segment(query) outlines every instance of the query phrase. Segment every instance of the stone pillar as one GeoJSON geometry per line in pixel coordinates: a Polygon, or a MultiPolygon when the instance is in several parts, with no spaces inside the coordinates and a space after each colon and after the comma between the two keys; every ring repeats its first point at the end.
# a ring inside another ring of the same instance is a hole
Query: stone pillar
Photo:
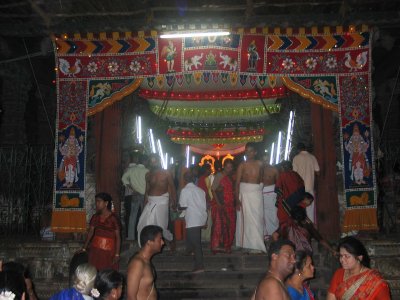
{"type": "Polygon", "coordinates": [[[314,149],[314,153],[320,165],[320,175],[316,177],[316,198],[317,220],[318,229],[324,238],[331,239],[337,239],[340,233],[339,221],[339,213],[338,192],[336,180],[336,164],[335,137],[333,127],[333,119],[332,112],[319,105],[311,104],[312,133],[314,149]]]}
{"type": "Polygon", "coordinates": [[[112,196],[116,214],[120,216],[121,176],[122,172],[121,159],[121,102],[116,102],[94,116],[96,147],[96,164],[95,168],[96,178],[96,193],[101,192],[107,192],[112,196]]]}
{"type": "Polygon", "coordinates": [[[26,144],[27,140],[27,136],[24,116],[26,109],[26,104],[29,98],[28,92],[31,88],[30,72],[21,62],[14,62],[0,65],[0,75],[3,80],[1,95],[3,112],[0,127],[0,144],[6,145],[7,144],[26,144]]]}

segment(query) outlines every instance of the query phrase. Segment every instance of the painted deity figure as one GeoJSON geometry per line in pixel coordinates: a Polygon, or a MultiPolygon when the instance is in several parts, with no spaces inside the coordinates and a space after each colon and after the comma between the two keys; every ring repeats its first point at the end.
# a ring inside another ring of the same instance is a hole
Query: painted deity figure
{"type": "Polygon", "coordinates": [[[83,147],[75,136],[75,129],[71,128],[68,139],[65,142],[65,143],[59,146],[59,150],[63,157],[59,169],[59,173],[63,173],[65,182],[63,185],[63,187],[71,188],[74,183],[78,181],[78,175],[80,172],[78,155],[83,151],[83,147]]]}
{"type": "MultiPolygon", "coordinates": [[[[351,136],[345,143],[345,149],[349,152],[350,156],[349,163],[348,167],[351,174],[350,178],[358,185],[365,184],[364,177],[369,177],[370,173],[370,168],[367,156],[366,154],[370,145],[368,141],[361,135],[359,127],[356,123],[353,127],[353,131],[351,136]]],[[[368,135],[368,130],[365,133],[366,138],[368,135]]]]}
{"type": "Polygon", "coordinates": [[[361,162],[359,161],[357,161],[356,164],[356,168],[354,170],[354,179],[356,183],[360,185],[361,184],[365,184],[364,177],[364,171],[361,166],[361,162]]]}
{"type": "Polygon", "coordinates": [[[260,59],[258,51],[254,40],[249,44],[247,51],[248,51],[248,70],[255,71],[257,67],[257,61],[260,59]]]}
{"type": "Polygon", "coordinates": [[[167,64],[167,72],[174,72],[174,63],[177,52],[176,48],[174,45],[172,40],[169,40],[168,42],[168,46],[164,46],[162,52],[162,56],[165,56],[165,60],[167,64]]]}

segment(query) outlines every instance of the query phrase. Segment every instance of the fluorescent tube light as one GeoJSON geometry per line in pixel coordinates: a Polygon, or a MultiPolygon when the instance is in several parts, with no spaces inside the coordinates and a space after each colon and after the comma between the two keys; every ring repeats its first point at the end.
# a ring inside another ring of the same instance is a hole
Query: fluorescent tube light
{"type": "Polygon", "coordinates": [[[219,36],[225,36],[230,35],[230,32],[226,31],[221,31],[219,32],[188,32],[176,33],[164,34],[160,35],[160,38],[166,39],[177,38],[196,37],[200,37],[219,36]]]}
{"type": "Polygon", "coordinates": [[[274,141],[271,146],[271,151],[270,160],[269,164],[272,165],[273,165],[274,157],[274,153],[275,145],[274,141]]]}
{"type": "Polygon", "coordinates": [[[186,147],[186,168],[189,168],[190,158],[190,147],[188,144],[186,147]]]}
{"type": "Polygon", "coordinates": [[[278,140],[276,152],[276,159],[275,163],[278,164],[280,161],[281,147],[282,133],[283,132],[279,131],[278,136],[278,140]]]}

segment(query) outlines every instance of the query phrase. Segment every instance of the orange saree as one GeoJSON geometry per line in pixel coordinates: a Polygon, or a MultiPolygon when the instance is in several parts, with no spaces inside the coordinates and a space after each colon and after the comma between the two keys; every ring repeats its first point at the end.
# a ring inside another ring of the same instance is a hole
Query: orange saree
{"type": "Polygon", "coordinates": [[[344,280],[345,269],[339,268],[335,273],[332,279],[328,292],[329,292],[335,295],[337,300],[386,300],[391,299],[389,287],[387,283],[382,277],[378,271],[370,269],[367,270],[344,280]]]}

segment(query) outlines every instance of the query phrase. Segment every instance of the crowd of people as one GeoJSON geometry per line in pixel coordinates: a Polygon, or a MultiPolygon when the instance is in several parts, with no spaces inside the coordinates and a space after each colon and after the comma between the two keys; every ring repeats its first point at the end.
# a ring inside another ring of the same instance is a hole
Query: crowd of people
{"type": "MultiPolygon", "coordinates": [[[[85,300],[102,299],[106,300],[117,299],[143,299],[154,300],[159,298],[155,285],[155,270],[151,262],[152,257],[161,251],[164,244],[162,234],[164,229],[155,225],[147,225],[140,234],[141,248],[129,261],[126,277],[118,271],[111,269],[98,270],[91,264],[84,262],[74,267],[71,262],[72,274],[72,279],[69,287],[53,295],[49,300],[85,300]]],[[[314,266],[311,252],[296,249],[294,243],[286,239],[278,239],[270,244],[267,255],[268,259],[268,269],[265,275],[255,288],[251,300],[258,300],[271,299],[278,300],[312,300],[316,299],[309,283],[314,277],[314,266]]],[[[360,240],[351,236],[340,239],[338,247],[339,259],[341,266],[334,274],[327,292],[326,300],[355,299],[382,300],[391,299],[390,288],[379,272],[370,268],[370,259],[365,247],[360,240]]],[[[0,300],[14,300],[37,299],[32,281],[27,270],[21,264],[14,262],[0,263],[0,300]]]]}
{"type": "MultiPolygon", "coordinates": [[[[269,267],[265,276],[257,286],[253,295],[252,300],[274,299],[279,300],[314,300],[315,296],[308,283],[308,282],[314,278],[314,268],[311,254],[305,251],[296,251],[295,245],[291,241],[284,239],[280,239],[270,244],[268,253],[269,267]]],[[[329,287],[326,300],[343,300],[347,299],[352,300],[360,299],[377,300],[391,299],[390,288],[379,272],[370,268],[370,259],[364,246],[357,238],[349,236],[340,240],[338,245],[339,259],[341,266],[334,274],[329,287]]]]}
{"type": "MultiPolygon", "coordinates": [[[[155,270],[151,262],[152,257],[167,246],[174,252],[174,239],[171,214],[185,219],[186,243],[185,255],[193,256],[193,274],[205,272],[202,242],[209,242],[211,253],[230,253],[234,250],[257,254],[267,253],[269,262],[267,274],[256,286],[252,299],[314,299],[314,295],[307,283],[314,277],[311,238],[316,239],[334,255],[338,255],[342,267],[334,273],[328,292],[327,300],[340,299],[390,299],[390,289],[379,272],[370,268],[368,255],[362,243],[354,237],[341,239],[336,250],[320,235],[315,224],[314,191],[314,176],[318,175],[319,167],[315,157],[306,151],[304,145],[300,143],[298,147],[299,153],[291,163],[284,162],[277,166],[268,165],[268,159],[257,160],[257,145],[250,143],[245,147],[245,160],[238,165],[235,172],[235,161],[226,158],[221,167],[217,167],[213,175],[211,165],[206,164],[199,168],[195,166],[190,168],[180,167],[173,172],[161,168],[158,156],[151,154],[147,160],[143,154],[133,153],[130,164],[121,178],[125,188],[125,228],[124,232],[118,216],[112,211],[112,197],[106,193],[98,193],[95,197],[96,212],[91,218],[87,237],[82,248],[71,261],[71,273],[70,287],[54,295],[51,299],[120,299],[124,293],[128,299],[158,299],[155,283],[155,270]],[[140,249],[129,261],[125,280],[119,269],[122,232],[128,241],[137,240],[140,249]]],[[[0,299],[36,299],[30,276],[22,267],[12,266],[8,263],[3,265],[0,275],[0,299]],[[6,298],[12,294],[14,298],[6,298]]]]}

